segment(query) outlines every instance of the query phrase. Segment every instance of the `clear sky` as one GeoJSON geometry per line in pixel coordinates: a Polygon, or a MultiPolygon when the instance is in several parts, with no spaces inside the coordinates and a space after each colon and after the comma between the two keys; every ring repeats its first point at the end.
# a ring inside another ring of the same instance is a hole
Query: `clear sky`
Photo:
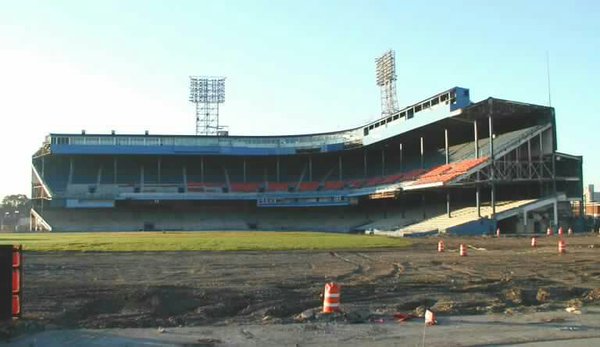
{"type": "Polygon", "coordinates": [[[585,181],[600,186],[600,159],[598,155],[600,84],[600,1],[370,1],[366,0],[314,1],[147,1],[28,1],[0,0],[0,155],[0,195],[29,192],[31,156],[49,132],[59,132],[118,133],[191,134],[195,131],[194,107],[188,101],[188,75],[226,75],[226,101],[221,110],[221,123],[229,125],[231,134],[281,134],[331,131],[359,125],[379,115],[379,91],[375,84],[374,59],[390,48],[396,51],[399,102],[402,107],[454,86],[468,87],[475,102],[490,96],[543,105],[548,105],[546,51],[550,58],[552,106],[556,107],[559,151],[584,156],[585,181]]]}

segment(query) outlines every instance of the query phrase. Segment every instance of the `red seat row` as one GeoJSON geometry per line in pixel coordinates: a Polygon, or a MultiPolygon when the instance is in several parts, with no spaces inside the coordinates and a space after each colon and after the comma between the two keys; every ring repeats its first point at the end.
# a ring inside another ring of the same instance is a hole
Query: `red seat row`
{"type": "Polygon", "coordinates": [[[417,185],[433,183],[441,183],[443,184],[453,180],[469,171],[487,160],[487,156],[482,158],[472,159],[463,161],[439,166],[421,175],[413,184],[417,185]]]}
{"type": "Polygon", "coordinates": [[[232,192],[256,192],[260,189],[260,184],[258,183],[230,183],[230,188],[232,192]]]}
{"type": "MultiPolygon", "coordinates": [[[[366,179],[354,179],[343,181],[326,181],[322,184],[317,181],[303,182],[298,185],[299,191],[316,191],[320,189],[327,190],[353,189],[413,181],[414,185],[426,184],[439,182],[446,183],[453,180],[486,161],[487,157],[482,158],[466,160],[449,164],[441,165],[428,170],[419,169],[394,175],[374,177],[366,179]]],[[[258,192],[263,183],[236,183],[230,183],[230,188],[232,192],[258,192]]],[[[268,182],[264,185],[266,192],[288,192],[290,186],[295,186],[295,183],[285,182],[268,182]]],[[[223,187],[225,184],[213,183],[188,182],[188,191],[203,191],[207,188],[223,187]]]]}

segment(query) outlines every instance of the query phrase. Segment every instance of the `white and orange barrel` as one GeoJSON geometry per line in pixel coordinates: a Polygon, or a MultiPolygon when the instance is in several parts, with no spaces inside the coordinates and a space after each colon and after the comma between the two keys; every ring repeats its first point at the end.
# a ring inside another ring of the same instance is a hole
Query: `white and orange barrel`
{"type": "Polygon", "coordinates": [[[463,244],[461,243],[459,248],[459,252],[460,256],[467,256],[467,247],[463,244]]]}
{"type": "Polygon", "coordinates": [[[567,235],[572,235],[573,233],[573,231],[571,227],[569,227],[567,233],[569,234],[567,235]]]}
{"type": "Polygon", "coordinates": [[[553,232],[552,227],[548,227],[547,230],[547,236],[552,236],[553,234],[553,232]]]}
{"type": "Polygon", "coordinates": [[[340,293],[341,289],[340,285],[335,283],[331,282],[325,285],[324,297],[323,306],[323,313],[327,313],[340,312],[340,293]]]}
{"type": "Polygon", "coordinates": [[[436,324],[437,322],[436,318],[435,313],[428,309],[426,309],[425,316],[425,323],[427,326],[431,326],[436,324]]]}
{"type": "Polygon", "coordinates": [[[562,226],[558,228],[558,235],[561,236],[564,234],[564,230],[562,226]]]}
{"type": "Polygon", "coordinates": [[[535,247],[537,246],[537,242],[536,237],[532,237],[531,240],[531,247],[535,247]]]}
{"type": "Polygon", "coordinates": [[[566,252],[566,242],[562,239],[558,241],[558,250],[559,254],[565,254],[566,252]]]}
{"type": "Polygon", "coordinates": [[[500,228],[497,228],[496,233],[496,237],[500,237],[501,236],[501,232],[500,228]]]}
{"type": "Polygon", "coordinates": [[[438,252],[444,252],[445,250],[445,244],[443,240],[440,240],[438,243],[438,252]]]}

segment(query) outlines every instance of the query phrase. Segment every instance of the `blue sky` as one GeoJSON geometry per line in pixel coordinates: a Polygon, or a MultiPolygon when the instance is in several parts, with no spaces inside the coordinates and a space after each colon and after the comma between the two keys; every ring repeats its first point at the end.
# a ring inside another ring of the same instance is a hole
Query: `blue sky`
{"type": "Polygon", "coordinates": [[[187,134],[195,132],[194,106],[187,101],[188,75],[226,75],[226,102],[221,109],[221,123],[229,125],[231,134],[280,134],[331,131],[355,126],[377,117],[379,110],[379,91],[375,84],[374,59],[390,48],[396,51],[399,101],[402,107],[454,86],[468,87],[475,102],[490,96],[547,105],[546,51],[550,58],[552,105],[556,108],[559,150],[584,156],[585,181],[600,186],[600,159],[596,154],[599,112],[595,104],[600,87],[600,2],[592,1],[186,1],[0,1],[0,149],[4,165],[0,181],[0,196],[13,193],[29,193],[30,157],[49,132],[109,133],[113,129],[120,133],[164,133],[187,134]]]}

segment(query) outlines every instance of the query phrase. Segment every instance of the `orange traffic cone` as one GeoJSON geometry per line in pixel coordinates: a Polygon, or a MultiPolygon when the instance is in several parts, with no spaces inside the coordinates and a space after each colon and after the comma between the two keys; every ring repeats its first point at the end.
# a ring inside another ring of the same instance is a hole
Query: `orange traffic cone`
{"type": "Polygon", "coordinates": [[[531,240],[531,247],[536,247],[537,245],[537,241],[535,237],[532,237],[531,240]]]}
{"type": "Polygon", "coordinates": [[[566,252],[566,242],[562,239],[558,241],[558,250],[559,254],[565,254],[566,252]]]}
{"type": "Polygon", "coordinates": [[[552,236],[553,234],[553,232],[552,227],[548,227],[547,230],[547,236],[552,236]]]}
{"type": "Polygon", "coordinates": [[[460,256],[467,256],[467,247],[463,244],[461,243],[459,248],[459,252],[460,256]]]}
{"type": "Polygon", "coordinates": [[[559,227],[558,231],[558,235],[561,236],[564,234],[564,230],[562,226],[560,227],[559,227]]]}
{"type": "Polygon", "coordinates": [[[501,234],[501,232],[500,228],[497,228],[496,233],[496,237],[498,237],[499,238],[501,234]]]}
{"type": "Polygon", "coordinates": [[[327,313],[340,312],[340,286],[337,284],[332,282],[326,284],[325,287],[323,307],[323,313],[327,313]]]}
{"type": "Polygon", "coordinates": [[[569,236],[572,235],[573,235],[573,231],[571,227],[569,227],[568,230],[568,232],[567,232],[569,236]]]}
{"type": "Polygon", "coordinates": [[[440,240],[438,243],[438,252],[444,252],[445,250],[445,244],[443,240],[440,240]]]}

